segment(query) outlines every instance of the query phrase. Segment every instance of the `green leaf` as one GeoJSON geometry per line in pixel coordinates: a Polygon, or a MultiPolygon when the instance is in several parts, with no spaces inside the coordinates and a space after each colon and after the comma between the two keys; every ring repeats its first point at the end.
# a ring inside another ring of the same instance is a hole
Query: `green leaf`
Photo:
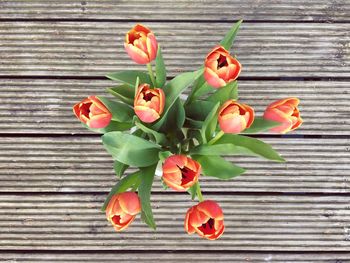
{"type": "Polygon", "coordinates": [[[126,122],[120,122],[114,121],[112,120],[109,124],[109,125],[104,128],[95,129],[93,128],[88,127],[86,124],[82,123],[84,127],[94,132],[103,134],[114,131],[125,131],[130,129],[133,125],[132,123],[126,122]]]}
{"type": "Polygon", "coordinates": [[[179,75],[170,81],[163,89],[165,94],[166,100],[164,110],[162,116],[153,126],[155,130],[159,130],[167,119],[167,115],[168,115],[171,108],[177,100],[179,96],[187,87],[191,85],[196,78],[201,74],[201,71],[197,71],[193,72],[189,72],[183,73],[179,75]]]}
{"type": "Polygon", "coordinates": [[[218,103],[222,104],[228,100],[231,99],[237,100],[238,98],[238,86],[237,81],[232,81],[225,86],[219,89],[214,93],[207,98],[206,100],[215,103],[220,102],[218,103]]]}
{"type": "Polygon", "coordinates": [[[213,136],[215,132],[217,125],[217,112],[219,105],[219,103],[217,103],[213,108],[204,121],[203,126],[201,130],[202,138],[204,142],[205,143],[210,140],[213,136]]]}
{"type": "Polygon", "coordinates": [[[159,152],[159,158],[161,162],[162,160],[162,162],[166,159],[172,155],[174,154],[169,151],[161,151],[163,152],[159,152]]]}
{"type": "Polygon", "coordinates": [[[242,147],[227,143],[224,144],[215,144],[211,145],[205,144],[199,145],[191,150],[190,154],[199,155],[256,155],[248,149],[244,147],[242,147]]]}
{"type": "Polygon", "coordinates": [[[240,26],[243,21],[244,20],[239,20],[238,22],[233,25],[229,31],[225,36],[221,42],[220,41],[220,45],[224,47],[226,50],[230,50],[232,46],[234,40],[238,32],[240,26]]]}
{"type": "Polygon", "coordinates": [[[198,182],[196,183],[188,189],[189,194],[190,193],[192,201],[193,200],[194,200],[197,194],[197,190],[199,185],[198,182]]]}
{"type": "Polygon", "coordinates": [[[116,174],[119,178],[122,177],[122,176],[126,170],[129,166],[125,164],[118,161],[114,161],[114,163],[113,167],[116,174]]]}
{"type": "Polygon", "coordinates": [[[107,151],[112,155],[113,159],[126,164],[130,166],[143,167],[149,166],[159,161],[158,154],[160,150],[159,146],[153,143],[146,140],[133,135],[120,132],[110,132],[102,135],[102,141],[107,151]]]}
{"type": "Polygon", "coordinates": [[[175,131],[182,128],[184,124],[185,120],[185,111],[180,99],[178,98],[168,112],[167,116],[164,120],[162,127],[158,130],[160,130],[164,132],[170,131],[175,131]]]}
{"type": "Polygon", "coordinates": [[[263,117],[255,117],[254,121],[251,126],[243,131],[243,133],[248,134],[250,134],[262,132],[266,131],[274,127],[280,126],[281,124],[281,123],[264,119],[263,117]]]}
{"type": "Polygon", "coordinates": [[[139,77],[140,81],[141,84],[146,83],[151,85],[151,80],[148,74],[148,73],[142,71],[132,70],[125,70],[127,71],[123,71],[111,73],[105,76],[108,78],[112,80],[116,80],[121,81],[125,83],[130,85],[130,86],[134,87],[136,82],[137,77],[139,77]]]}
{"type": "Polygon", "coordinates": [[[168,141],[165,135],[156,131],[152,130],[152,129],[147,127],[138,121],[136,121],[135,124],[139,129],[148,134],[150,134],[154,137],[155,141],[159,144],[165,145],[168,144],[168,141]]]}
{"type": "Polygon", "coordinates": [[[225,134],[213,145],[225,144],[225,145],[229,144],[233,144],[233,145],[245,148],[251,152],[252,154],[266,158],[266,159],[275,161],[280,162],[284,162],[285,160],[269,145],[260,140],[253,138],[245,136],[238,135],[232,134],[225,134]]]}
{"type": "Polygon", "coordinates": [[[233,164],[218,156],[207,156],[193,155],[195,156],[191,156],[200,163],[202,167],[202,171],[204,175],[214,177],[225,180],[238,176],[244,173],[245,169],[242,168],[233,164]]]}
{"type": "Polygon", "coordinates": [[[204,121],[208,115],[212,110],[215,106],[216,103],[209,101],[205,101],[199,100],[189,104],[188,104],[185,106],[186,116],[194,120],[199,121],[204,121]]]}
{"type": "Polygon", "coordinates": [[[102,101],[102,102],[106,107],[112,114],[112,120],[114,120],[120,122],[131,122],[132,119],[134,115],[134,112],[132,108],[127,105],[123,103],[111,100],[105,97],[99,96],[98,95],[98,99],[102,101]]]}
{"type": "Polygon", "coordinates": [[[201,129],[203,125],[203,121],[200,121],[194,120],[190,118],[186,118],[184,125],[184,127],[192,129],[201,129]]]}
{"type": "Polygon", "coordinates": [[[129,105],[133,106],[134,102],[134,97],[135,91],[134,87],[131,86],[126,84],[123,84],[116,87],[111,88],[107,88],[107,92],[108,92],[123,102],[129,105]]]}
{"type": "Polygon", "coordinates": [[[141,172],[139,171],[137,171],[123,178],[113,187],[105,200],[104,205],[103,203],[102,211],[105,211],[111,198],[115,194],[121,193],[127,191],[128,189],[137,187],[140,183],[141,181],[141,177],[140,179],[141,172]]]}
{"type": "Polygon", "coordinates": [[[163,87],[166,81],[166,70],[160,46],[158,46],[158,50],[155,62],[156,64],[156,87],[161,88],[163,87]]]}
{"type": "Polygon", "coordinates": [[[141,183],[138,189],[138,194],[140,198],[141,202],[142,211],[141,216],[142,220],[151,228],[155,230],[156,229],[156,225],[154,221],[153,216],[152,210],[150,202],[151,190],[155,173],[156,166],[154,164],[153,166],[147,167],[141,169],[141,183]]]}

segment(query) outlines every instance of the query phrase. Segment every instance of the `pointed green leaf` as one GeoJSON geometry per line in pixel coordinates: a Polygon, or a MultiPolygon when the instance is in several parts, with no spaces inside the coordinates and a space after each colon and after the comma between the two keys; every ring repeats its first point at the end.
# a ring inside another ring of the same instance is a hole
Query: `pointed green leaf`
{"type": "Polygon", "coordinates": [[[141,168],[141,183],[138,189],[138,194],[140,198],[141,202],[142,211],[141,216],[142,220],[151,228],[155,230],[156,229],[156,225],[154,221],[153,216],[151,205],[150,203],[151,191],[152,186],[155,173],[156,165],[154,165],[149,167],[141,168]]]}
{"type": "Polygon", "coordinates": [[[242,168],[233,164],[218,156],[207,156],[193,155],[195,156],[191,156],[200,163],[202,167],[202,171],[204,175],[214,177],[225,180],[238,176],[244,173],[245,169],[242,168]]]}
{"type": "Polygon", "coordinates": [[[102,141],[107,151],[112,155],[113,159],[126,164],[130,166],[143,167],[149,166],[159,161],[158,154],[160,150],[160,146],[146,140],[133,135],[120,132],[110,132],[102,135],[102,141]]]}
{"type": "Polygon", "coordinates": [[[190,193],[192,201],[193,200],[194,200],[197,194],[199,184],[197,183],[199,182],[196,183],[188,189],[189,194],[190,193]]]}
{"type": "Polygon", "coordinates": [[[129,105],[133,106],[134,102],[134,97],[135,91],[134,87],[131,86],[126,84],[123,84],[116,87],[111,88],[107,88],[107,92],[108,92],[123,102],[129,105]]]}
{"type": "Polygon", "coordinates": [[[112,120],[114,120],[120,122],[131,122],[132,119],[134,115],[134,113],[133,109],[129,106],[123,103],[111,100],[105,97],[99,96],[98,95],[98,99],[102,101],[102,102],[106,107],[112,114],[112,120]]]}
{"type": "Polygon", "coordinates": [[[232,46],[234,40],[238,32],[240,26],[243,21],[244,20],[239,20],[238,22],[233,25],[227,34],[226,34],[224,38],[220,43],[220,45],[224,47],[226,50],[230,50],[232,46]]]}
{"type": "Polygon", "coordinates": [[[217,103],[213,108],[203,123],[203,126],[201,130],[202,138],[204,142],[205,143],[210,140],[213,136],[215,132],[217,125],[217,112],[219,105],[219,103],[217,103]]]}
{"type": "Polygon", "coordinates": [[[158,46],[158,50],[156,58],[156,87],[161,88],[163,87],[166,81],[166,70],[160,46],[158,46]]]}
{"type": "Polygon", "coordinates": [[[140,184],[141,180],[140,175],[141,175],[140,171],[137,171],[133,173],[125,177],[124,177],[113,187],[105,200],[104,205],[103,203],[102,211],[105,211],[107,207],[110,200],[114,194],[116,194],[124,192],[131,188],[135,188],[136,187],[140,184]]]}
{"type": "Polygon", "coordinates": [[[96,129],[88,127],[86,124],[82,123],[84,127],[94,132],[103,134],[114,131],[125,131],[130,129],[133,125],[132,123],[126,122],[120,122],[114,121],[112,120],[107,127],[103,128],[96,129]]]}
{"type": "Polygon", "coordinates": [[[274,127],[280,126],[281,124],[281,123],[264,119],[263,117],[255,117],[254,121],[251,126],[243,131],[243,133],[248,134],[252,134],[266,131],[274,127]]]}
{"type": "Polygon", "coordinates": [[[161,162],[162,160],[162,162],[166,159],[172,155],[174,154],[169,151],[161,151],[163,152],[159,152],[159,158],[161,162]]]}
{"type": "Polygon", "coordinates": [[[151,80],[148,74],[148,73],[142,71],[132,70],[127,70],[125,71],[121,71],[108,74],[106,77],[112,80],[116,80],[121,81],[125,83],[130,85],[130,86],[134,87],[136,82],[137,77],[139,77],[140,81],[141,84],[146,83],[151,85],[151,80]]]}
{"type": "Polygon", "coordinates": [[[119,178],[122,177],[122,176],[126,170],[129,166],[125,164],[118,161],[114,161],[114,163],[113,167],[116,174],[119,178]]]}
{"type": "Polygon", "coordinates": [[[196,121],[204,121],[208,115],[213,109],[215,105],[217,102],[213,103],[215,102],[198,100],[194,102],[185,106],[186,116],[196,121]]]}
{"type": "Polygon", "coordinates": [[[211,145],[205,144],[199,145],[191,150],[189,154],[200,155],[256,155],[248,149],[244,147],[242,147],[227,143],[223,144],[215,144],[211,145]]]}
{"type": "Polygon", "coordinates": [[[238,98],[238,86],[237,81],[233,81],[231,82],[230,82],[225,86],[219,89],[214,93],[207,98],[206,100],[215,103],[219,102],[221,104],[225,103],[226,101],[230,99],[237,100],[238,98]]]}
{"type": "Polygon", "coordinates": [[[225,144],[225,145],[229,144],[233,144],[233,145],[245,148],[255,155],[260,156],[269,160],[271,160],[279,162],[284,162],[285,160],[269,145],[258,139],[240,135],[230,134],[225,134],[213,145],[225,144]]]}
{"type": "Polygon", "coordinates": [[[152,129],[147,127],[140,122],[138,121],[136,121],[135,124],[139,129],[148,134],[150,134],[154,137],[155,141],[159,144],[164,145],[168,144],[168,141],[165,135],[156,131],[152,130],[152,129]]]}

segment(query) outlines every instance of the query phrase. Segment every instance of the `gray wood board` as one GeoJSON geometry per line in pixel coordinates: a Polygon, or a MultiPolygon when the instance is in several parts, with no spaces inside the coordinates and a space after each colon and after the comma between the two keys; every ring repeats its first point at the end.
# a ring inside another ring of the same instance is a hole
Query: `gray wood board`
{"type": "Polygon", "coordinates": [[[91,195],[85,194],[48,194],[44,195],[5,195],[0,195],[0,224],[2,228],[0,235],[0,249],[63,250],[129,250],[145,250],[150,251],[181,250],[223,251],[227,250],[278,251],[349,251],[350,247],[349,236],[349,224],[350,217],[349,196],[286,196],[216,195],[211,195],[206,198],[215,200],[222,206],[225,217],[225,232],[221,239],[214,242],[201,239],[196,236],[189,236],[184,231],[183,222],[187,209],[195,203],[190,201],[187,195],[152,195],[152,201],[155,219],[158,227],[156,232],[147,228],[138,217],[127,231],[120,233],[115,233],[113,228],[106,221],[104,213],[99,210],[105,196],[96,194],[91,195]]]}
{"type": "Polygon", "coordinates": [[[169,0],[150,1],[130,0],[122,0],[115,1],[111,0],[95,1],[85,0],[87,1],[67,0],[54,1],[38,0],[18,0],[6,1],[2,0],[0,3],[0,18],[5,19],[112,19],[120,20],[129,19],[144,21],[145,20],[172,20],[179,21],[184,20],[205,21],[216,20],[224,21],[237,19],[252,20],[270,20],[275,21],[286,20],[309,21],[349,21],[350,3],[346,0],[329,1],[323,0],[307,0],[309,1],[297,0],[290,1],[282,0],[248,0],[244,1],[234,0],[219,0],[214,2],[209,0],[177,0],[176,2],[169,0]]]}
{"type": "MultiPolygon", "coordinates": [[[[72,109],[73,105],[89,95],[106,95],[105,88],[115,86],[116,82],[105,80],[94,80],[28,79],[0,79],[0,133],[61,134],[90,134],[92,133],[83,127],[74,115],[72,109]]],[[[300,108],[304,123],[300,128],[291,134],[336,135],[350,135],[350,103],[349,82],[321,81],[239,81],[239,92],[241,101],[253,106],[258,116],[262,116],[266,106],[274,100],[289,97],[298,97],[301,101],[300,108]]]]}
{"type": "MultiPolygon", "coordinates": [[[[2,137],[0,144],[0,192],[83,192],[108,192],[117,180],[113,172],[112,159],[103,147],[99,137],[2,137]]],[[[228,159],[247,169],[246,174],[227,181],[223,181],[202,176],[200,180],[204,192],[248,192],[321,193],[348,193],[350,189],[350,168],[349,164],[350,156],[350,139],[322,139],[262,138],[265,142],[270,143],[288,161],[284,163],[277,163],[254,157],[231,157],[228,159]]],[[[164,191],[159,177],[156,177],[153,189],[155,192],[164,191]]],[[[166,192],[174,193],[170,189],[166,192]]]]}
{"type": "MultiPolygon", "coordinates": [[[[127,55],[123,47],[124,35],[135,23],[115,22],[1,22],[0,27],[0,75],[11,76],[102,76],[109,72],[129,68],[135,69],[145,68],[132,62],[127,55]]],[[[233,52],[241,62],[243,66],[241,77],[288,77],[292,78],[313,77],[321,78],[336,77],[350,77],[349,49],[350,34],[350,24],[286,23],[244,23],[239,34],[233,52]]],[[[180,22],[172,23],[148,22],[147,24],[155,33],[164,50],[164,56],[170,77],[181,72],[194,70],[202,64],[206,55],[220,40],[230,27],[230,23],[212,23],[206,22],[200,23],[180,22]]]]}

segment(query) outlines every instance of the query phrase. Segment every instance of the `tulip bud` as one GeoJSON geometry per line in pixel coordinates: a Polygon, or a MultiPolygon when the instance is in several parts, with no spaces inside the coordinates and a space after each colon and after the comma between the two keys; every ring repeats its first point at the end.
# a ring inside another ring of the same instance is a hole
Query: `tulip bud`
{"type": "Polygon", "coordinates": [[[137,24],[126,34],[124,46],[128,54],[132,60],[139,64],[147,64],[154,60],[157,54],[158,46],[156,39],[152,31],[146,27],[140,24],[137,24]]]}
{"type": "Polygon", "coordinates": [[[73,106],[73,110],[77,118],[91,128],[103,128],[109,125],[112,118],[112,114],[110,112],[99,99],[95,96],[90,96],[79,103],[73,106]]]}
{"type": "Polygon", "coordinates": [[[165,97],[164,93],[162,89],[151,89],[148,84],[141,84],[139,87],[134,100],[134,108],[135,114],[139,117],[142,122],[151,123],[159,119],[164,109],[165,97]]]}
{"type": "Polygon", "coordinates": [[[281,125],[270,129],[271,132],[282,133],[286,133],[296,129],[302,124],[303,120],[301,119],[299,110],[297,107],[299,103],[299,99],[295,98],[288,98],[280,100],[274,102],[267,107],[264,113],[264,118],[268,120],[276,121],[281,123],[281,125]]]}
{"type": "Polygon", "coordinates": [[[225,48],[221,46],[216,46],[207,56],[205,62],[205,67],[204,76],[206,80],[211,86],[215,88],[219,88],[224,86],[228,83],[235,80],[239,75],[241,71],[241,65],[238,60],[232,57],[229,53],[225,48]]]}
{"type": "Polygon", "coordinates": [[[235,133],[233,134],[239,133],[246,129],[250,127],[254,120],[255,112],[254,114],[254,109],[249,106],[245,104],[241,104],[233,100],[227,100],[221,107],[218,114],[218,120],[221,130],[225,133],[235,133]]]}
{"type": "Polygon", "coordinates": [[[107,219],[114,227],[116,231],[120,231],[128,227],[134,219],[137,214],[141,211],[141,206],[139,198],[137,194],[133,192],[125,192],[118,194],[114,195],[110,200],[106,209],[106,215],[107,219]]]}
{"type": "Polygon", "coordinates": [[[184,225],[185,229],[189,234],[193,234],[195,232],[202,237],[210,240],[214,240],[219,238],[223,234],[224,230],[224,220],[223,222],[224,216],[221,207],[215,202],[210,200],[206,200],[190,208],[187,212],[184,225]]]}
{"type": "Polygon", "coordinates": [[[162,177],[165,184],[171,188],[178,191],[184,191],[195,184],[198,180],[201,170],[201,165],[194,160],[184,155],[172,155],[166,159],[163,165],[163,173],[162,177]]]}

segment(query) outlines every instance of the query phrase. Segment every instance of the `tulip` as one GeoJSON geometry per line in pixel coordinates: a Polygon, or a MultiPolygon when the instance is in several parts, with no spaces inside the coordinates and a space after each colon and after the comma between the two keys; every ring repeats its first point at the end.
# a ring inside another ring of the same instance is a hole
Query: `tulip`
{"type": "Polygon", "coordinates": [[[225,133],[235,133],[233,134],[239,133],[246,129],[250,127],[254,120],[255,112],[254,114],[254,109],[247,105],[239,103],[234,100],[228,100],[223,104],[219,110],[218,116],[218,120],[221,130],[225,133]]]}
{"type": "Polygon", "coordinates": [[[173,189],[177,191],[185,191],[196,183],[200,174],[201,170],[201,165],[194,160],[184,155],[172,155],[166,159],[163,165],[163,173],[162,178],[166,185],[173,189]]]}
{"type": "Polygon", "coordinates": [[[282,124],[269,130],[272,132],[281,133],[286,133],[296,129],[302,124],[303,120],[301,119],[299,109],[298,110],[299,99],[295,98],[285,98],[287,99],[282,99],[274,102],[267,107],[264,113],[264,118],[268,120],[276,121],[282,124]]]}
{"type": "Polygon", "coordinates": [[[205,67],[204,76],[206,80],[211,86],[215,88],[219,88],[224,86],[228,83],[235,80],[241,72],[241,65],[237,59],[233,58],[225,48],[221,46],[216,46],[207,56],[205,62],[205,67]]]}
{"type": "Polygon", "coordinates": [[[137,24],[126,34],[124,46],[128,54],[132,60],[139,64],[147,64],[154,60],[156,57],[158,46],[156,39],[152,31],[146,27],[140,24],[137,24]]]}
{"type": "Polygon", "coordinates": [[[215,202],[210,200],[205,200],[194,206],[190,208],[187,212],[184,225],[185,229],[189,234],[193,234],[195,232],[202,237],[210,240],[214,240],[219,238],[223,234],[224,230],[224,223],[223,218],[224,218],[222,210],[219,205],[215,202]]]}
{"type": "Polygon", "coordinates": [[[120,231],[128,227],[134,219],[137,214],[141,211],[141,206],[139,198],[137,194],[133,192],[126,192],[122,193],[113,195],[108,204],[106,211],[106,215],[107,219],[114,227],[116,231],[120,231]]]}
{"type": "Polygon", "coordinates": [[[148,84],[141,84],[139,87],[134,100],[134,108],[135,114],[139,117],[142,122],[151,123],[159,119],[164,109],[165,95],[162,89],[151,89],[148,84]]]}
{"type": "Polygon", "coordinates": [[[73,106],[73,110],[77,118],[91,128],[103,128],[109,125],[112,118],[112,114],[110,112],[100,100],[95,96],[90,96],[79,103],[73,106]]]}

